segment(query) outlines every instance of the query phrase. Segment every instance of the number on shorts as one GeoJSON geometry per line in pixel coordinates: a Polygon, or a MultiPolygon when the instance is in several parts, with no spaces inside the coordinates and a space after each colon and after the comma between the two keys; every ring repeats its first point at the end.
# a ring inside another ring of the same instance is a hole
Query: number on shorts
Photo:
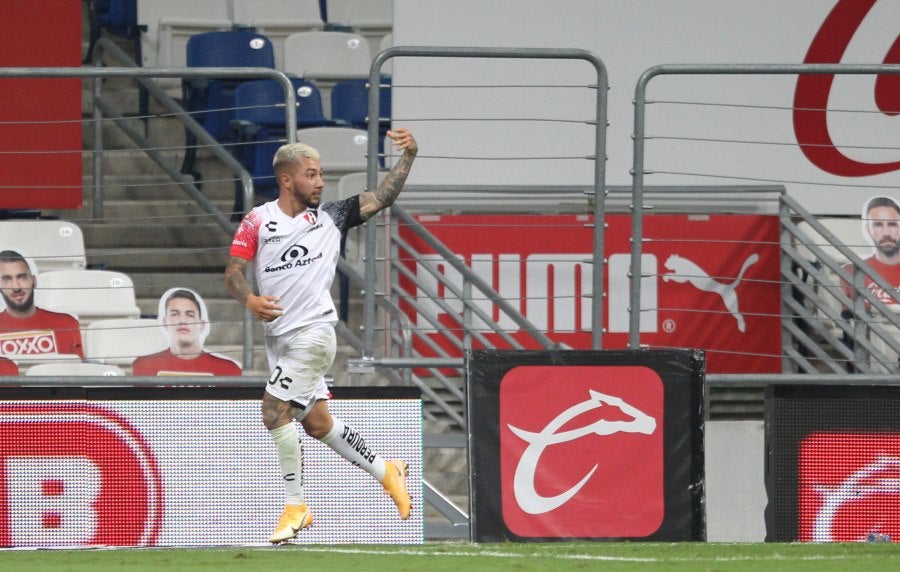
{"type": "Polygon", "coordinates": [[[276,365],[268,381],[269,385],[274,385],[278,383],[282,389],[289,389],[289,385],[293,382],[292,378],[283,375],[283,371],[281,366],[276,365]]]}

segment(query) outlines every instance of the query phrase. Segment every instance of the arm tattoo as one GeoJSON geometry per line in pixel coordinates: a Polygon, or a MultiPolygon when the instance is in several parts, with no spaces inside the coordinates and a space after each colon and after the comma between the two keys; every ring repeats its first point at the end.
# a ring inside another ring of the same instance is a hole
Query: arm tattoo
{"type": "Polygon", "coordinates": [[[363,219],[367,219],[393,204],[400,193],[404,185],[416,155],[404,152],[382,182],[374,192],[361,193],[360,198],[360,209],[363,219]]]}
{"type": "Polygon", "coordinates": [[[250,262],[240,257],[231,256],[226,267],[224,280],[227,288],[232,297],[244,305],[246,305],[247,300],[251,292],[249,285],[244,275],[245,270],[250,262]]]}

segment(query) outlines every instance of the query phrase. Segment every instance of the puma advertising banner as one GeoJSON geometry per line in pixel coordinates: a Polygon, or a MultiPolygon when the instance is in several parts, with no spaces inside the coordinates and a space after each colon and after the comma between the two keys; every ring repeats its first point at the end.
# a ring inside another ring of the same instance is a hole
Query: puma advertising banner
{"type": "MultiPolygon", "coordinates": [[[[779,224],[777,215],[715,215],[653,214],[645,216],[641,263],[639,332],[641,347],[704,349],[709,373],[778,373],[782,371],[779,224]]],[[[592,349],[593,303],[596,295],[593,291],[593,218],[587,215],[486,214],[482,215],[420,215],[417,220],[498,294],[552,340],[577,350],[592,349]]],[[[400,304],[418,333],[413,346],[423,356],[462,356],[456,338],[458,297],[453,292],[464,290],[464,277],[412,231],[400,224],[399,233],[410,247],[396,256],[417,282],[401,274],[397,286],[415,299],[415,304],[400,304]]],[[[626,349],[629,339],[632,226],[630,214],[612,213],[605,216],[603,291],[603,348],[626,349]]],[[[487,316],[497,321],[504,333],[527,349],[539,349],[527,331],[480,292],[471,301],[487,316]]],[[[509,342],[473,313],[473,326],[496,348],[510,348],[509,342]]]]}

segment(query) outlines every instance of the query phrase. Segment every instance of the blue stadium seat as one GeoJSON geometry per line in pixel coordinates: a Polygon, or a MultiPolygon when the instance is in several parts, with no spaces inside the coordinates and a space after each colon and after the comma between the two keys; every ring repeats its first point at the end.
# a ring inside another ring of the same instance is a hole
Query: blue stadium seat
{"type": "MultiPolygon", "coordinates": [[[[331,95],[331,118],[335,123],[364,129],[368,128],[368,79],[349,79],[337,82],[332,88],[331,95]]],[[[379,102],[379,124],[384,126],[385,132],[390,123],[391,111],[391,88],[389,83],[382,79],[379,102]]]]}
{"type": "Polygon", "coordinates": [[[295,32],[320,30],[324,28],[319,0],[233,0],[232,5],[234,26],[245,26],[250,27],[265,35],[273,42],[276,64],[281,69],[284,59],[284,42],[287,36],[295,32]]]}
{"type": "MultiPolygon", "coordinates": [[[[254,180],[254,188],[257,195],[264,196],[278,195],[271,163],[274,152],[286,138],[285,124],[284,91],[282,85],[273,80],[256,80],[242,83],[234,90],[235,116],[232,125],[237,140],[248,144],[239,146],[237,155],[254,180]]],[[[322,111],[321,94],[314,84],[299,78],[291,78],[297,105],[297,115],[296,128],[325,126],[328,122],[322,111]]]]}
{"type": "MultiPolygon", "coordinates": [[[[334,124],[364,129],[368,129],[368,79],[349,79],[337,82],[331,89],[331,119],[334,124]]],[[[384,138],[391,125],[391,88],[389,78],[383,77],[380,86],[379,111],[379,154],[383,155],[384,138]]]]}
{"type": "MultiPolygon", "coordinates": [[[[283,131],[285,127],[284,90],[278,81],[265,79],[245,82],[235,88],[235,119],[240,122],[245,122],[283,131]]],[[[321,93],[314,84],[300,78],[291,78],[297,105],[297,127],[324,126],[328,122],[322,111],[321,93]]]]}
{"type": "MultiPolygon", "coordinates": [[[[268,38],[251,30],[243,30],[218,31],[196,34],[189,39],[187,44],[186,63],[187,67],[258,67],[275,68],[273,47],[268,38]]],[[[248,79],[213,78],[209,79],[198,79],[183,82],[185,109],[194,114],[194,118],[214,137],[223,143],[233,141],[233,133],[230,121],[235,118],[234,90],[248,79]]],[[[196,139],[189,131],[186,138],[186,154],[182,172],[191,174],[196,156],[196,139]]]]}
{"type": "Polygon", "coordinates": [[[137,20],[137,0],[94,0],[91,15],[98,25],[112,34],[121,37],[131,37],[138,25],[137,20]]]}
{"type": "Polygon", "coordinates": [[[140,66],[141,60],[141,28],[138,24],[137,7],[137,0],[93,0],[89,13],[90,23],[90,43],[84,63],[90,63],[95,43],[100,38],[102,30],[119,37],[130,38],[133,43],[135,60],[140,66]]]}
{"type": "MultiPolygon", "coordinates": [[[[188,41],[186,63],[188,67],[275,67],[273,47],[267,37],[250,30],[234,30],[230,31],[217,31],[193,35],[188,41]]],[[[190,97],[186,97],[190,107],[188,111],[203,111],[234,107],[233,93],[238,84],[245,80],[220,78],[187,82],[190,97]]],[[[227,137],[230,132],[230,121],[233,117],[233,111],[212,111],[196,115],[198,120],[213,136],[220,138],[227,137]]]]}

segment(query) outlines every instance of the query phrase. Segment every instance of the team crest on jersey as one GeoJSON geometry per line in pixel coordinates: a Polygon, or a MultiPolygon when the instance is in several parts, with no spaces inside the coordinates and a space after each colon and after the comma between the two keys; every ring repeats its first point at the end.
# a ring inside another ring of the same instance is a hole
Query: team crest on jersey
{"type": "Polygon", "coordinates": [[[302,217],[311,225],[315,225],[317,218],[317,210],[308,210],[302,217]]]}

